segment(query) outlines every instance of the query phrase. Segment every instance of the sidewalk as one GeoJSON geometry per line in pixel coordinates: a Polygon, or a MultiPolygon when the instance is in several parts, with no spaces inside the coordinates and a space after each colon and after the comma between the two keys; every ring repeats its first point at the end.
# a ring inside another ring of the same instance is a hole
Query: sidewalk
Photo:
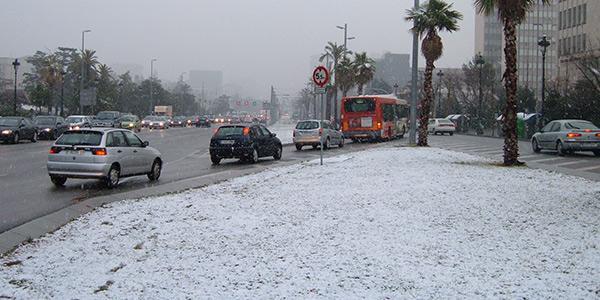
{"type": "Polygon", "coordinates": [[[600,187],[586,180],[539,170],[497,167],[484,159],[465,154],[436,149],[390,147],[328,158],[323,167],[314,161],[274,169],[185,193],[110,204],[89,214],[49,235],[19,248],[10,256],[0,259],[0,297],[35,298],[143,298],[166,299],[196,298],[491,298],[596,298],[599,292],[600,252],[598,233],[600,226],[600,187]]]}

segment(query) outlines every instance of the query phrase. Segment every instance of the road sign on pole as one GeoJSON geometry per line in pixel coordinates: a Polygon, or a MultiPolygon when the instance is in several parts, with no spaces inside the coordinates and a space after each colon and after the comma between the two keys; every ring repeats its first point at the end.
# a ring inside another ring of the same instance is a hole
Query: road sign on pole
{"type": "Polygon", "coordinates": [[[317,86],[322,88],[323,87],[328,83],[330,79],[330,75],[328,69],[323,66],[317,66],[313,72],[313,76],[312,77],[313,81],[317,86]]]}

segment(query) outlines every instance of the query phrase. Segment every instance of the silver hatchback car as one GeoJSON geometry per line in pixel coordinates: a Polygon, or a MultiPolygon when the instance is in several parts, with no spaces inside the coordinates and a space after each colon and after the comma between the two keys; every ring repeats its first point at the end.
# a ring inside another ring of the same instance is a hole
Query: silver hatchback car
{"type": "Polygon", "coordinates": [[[293,141],[297,150],[301,151],[303,146],[312,146],[314,150],[321,145],[321,139],[323,139],[323,149],[329,149],[332,145],[336,145],[340,148],[344,146],[344,137],[341,131],[329,121],[309,120],[304,120],[298,122],[293,132],[293,141]]]}
{"type": "Polygon", "coordinates": [[[148,146],[148,142],[144,142],[134,133],[126,129],[103,128],[90,128],[90,129],[66,131],[53,145],[48,153],[47,170],[52,182],[57,186],[63,186],[67,178],[100,179],[104,181],[108,187],[114,187],[118,185],[120,178],[139,175],[147,175],[151,181],[158,180],[161,174],[163,163],[160,151],[148,146]]]}

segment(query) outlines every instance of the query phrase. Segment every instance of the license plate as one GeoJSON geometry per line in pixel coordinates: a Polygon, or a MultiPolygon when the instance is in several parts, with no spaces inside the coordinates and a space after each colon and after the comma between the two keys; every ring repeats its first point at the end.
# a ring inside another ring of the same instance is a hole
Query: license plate
{"type": "Polygon", "coordinates": [[[227,145],[231,145],[235,143],[235,141],[233,140],[223,140],[219,142],[222,144],[227,145]]]}
{"type": "Polygon", "coordinates": [[[82,155],[86,152],[83,150],[67,150],[66,153],[72,155],[82,155]]]}
{"type": "Polygon", "coordinates": [[[373,122],[371,117],[362,117],[361,120],[361,127],[365,128],[369,128],[372,127],[373,122]]]}

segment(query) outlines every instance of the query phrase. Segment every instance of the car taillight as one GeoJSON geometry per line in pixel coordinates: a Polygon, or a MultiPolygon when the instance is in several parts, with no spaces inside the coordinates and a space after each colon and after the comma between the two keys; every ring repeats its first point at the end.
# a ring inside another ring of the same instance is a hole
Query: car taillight
{"type": "Polygon", "coordinates": [[[568,133],[567,136],[569,138],[581,137],[583,135],[579,133],[568,133]]]}
{"type": "Polygon", "coordinates": [[[597,133],[595,136],[600,138],[600,133],[597,133]]]}
{"type": "Polygon", "coordinates": [[[344,131],[348,130],[349,126],[349,125],[348,121],[344,121],[342,127],[343,125],[343,129],[344,131]]]}
{"type": "Polygon", "coordinates": [[[102,156],[106,156],[107,154],[107,152],[105,148],[94,148],[92,149],[91,150],[92,154],[95,155],[102,156]]]}
{"type": "Polygon", "coordinates": [[[377,129],[381,129],[382,127],[382,126],[381,122],[377,122],[377,129]]]}
{"type": "Polygon", "coordinates": [[[246,136],[248,136],[250,132],[250,128],[248,127],[244,127],[243,131],[243,135],[246,136]]]}
{"type": "Polygon", "coordinates": [[[584,129],[584,132],[588,133],[593,131],[590,129],[584,129]]]}
{"type": "Polygon", "coordinates": [[[323,128],[320,128],[319,131],[319,136],[322,136],[323,132],[323,128]]]}
{"type": "Polygon", "coordinates": [[[58,147],[51,147],[49,151],[50,154],[57,154],[61,152],[62,150],[62,148],[58,147]]]}

